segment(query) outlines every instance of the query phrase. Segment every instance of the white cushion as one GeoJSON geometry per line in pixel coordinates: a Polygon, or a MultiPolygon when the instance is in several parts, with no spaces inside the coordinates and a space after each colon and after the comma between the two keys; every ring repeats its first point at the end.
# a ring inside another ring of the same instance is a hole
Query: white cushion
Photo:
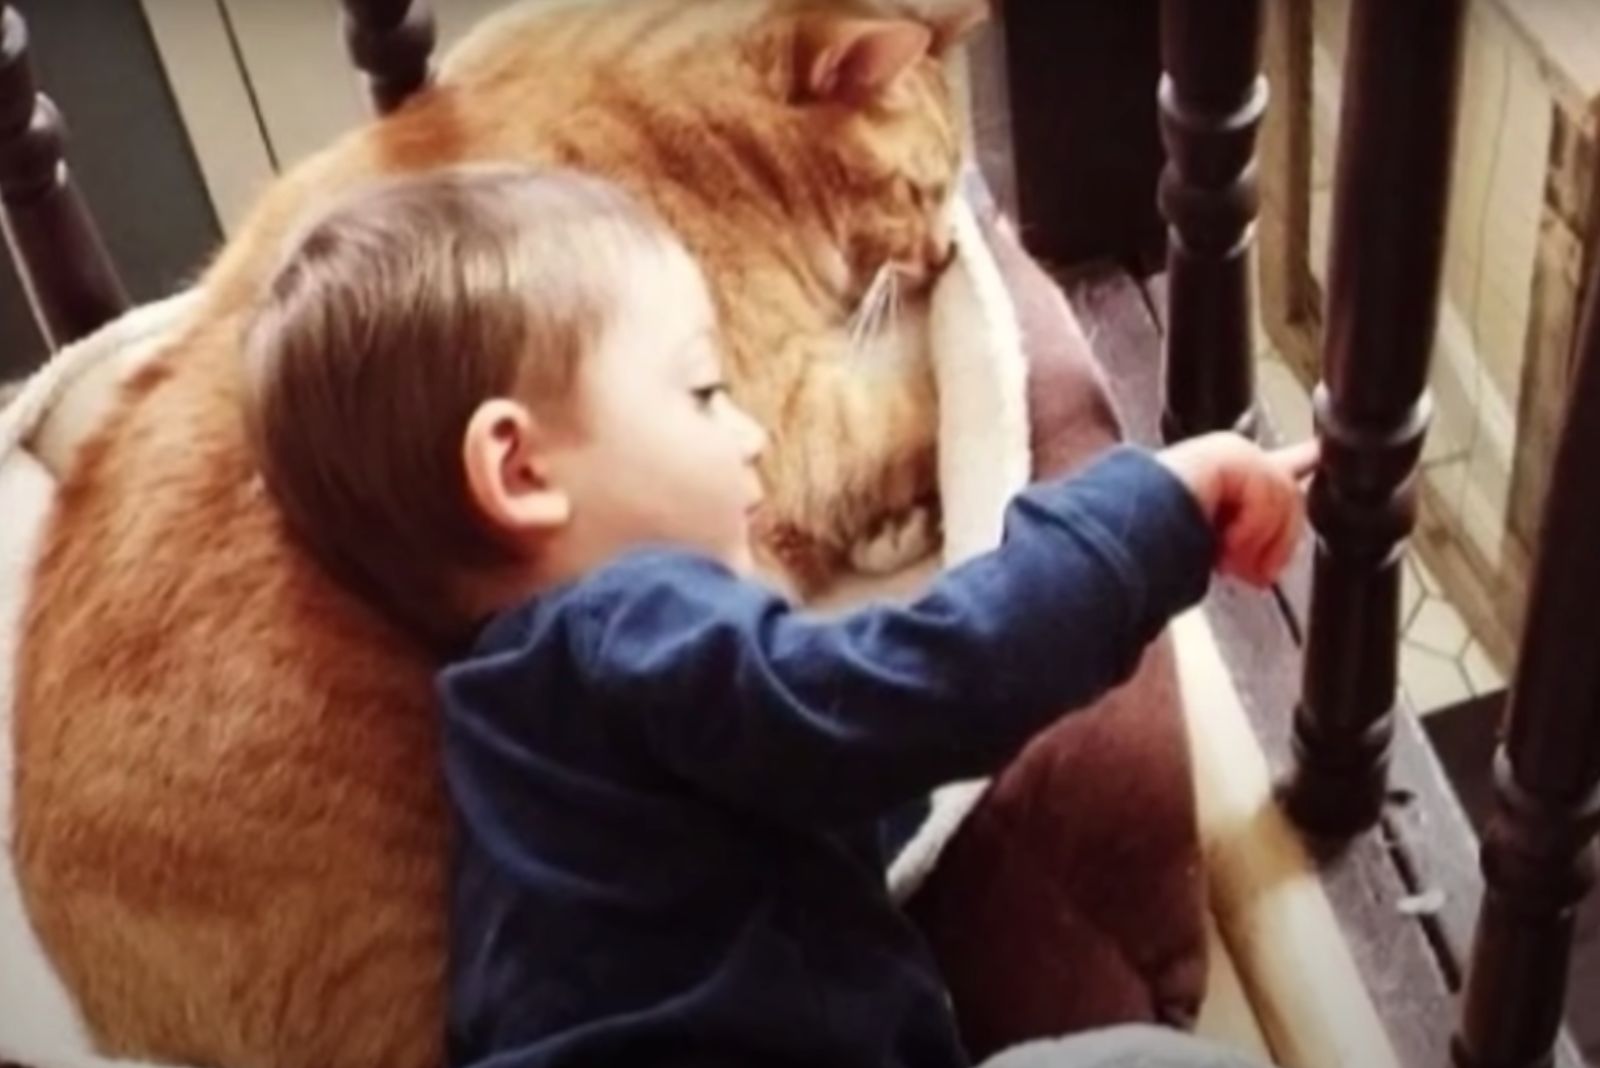
{"type": "Polygon", "coordinates": [[[55,481],[45,467],[27,451],[18,449],[0,460],[0,597],[0,848],[0,979],[0,1059],[35,1066],[41,1056],[88,1051],[89,1041],[74,1005],[49,962],[27,922],[11,858],[13,782],[13,716],[15,660],[25,602],[38,548],[55,491],[55,481]]]}
{"type": "Polygon", "coordinates": [[[27,382],[20,394],[0,414],[0,458],[9,454],[19,443],[29,448],[57,478],[64,477],[78,446],[97,428],[112,406],[118,385],[131,373],[156,355],[183,325],[189,311],[199,303],[197,293],[191,290],[134,309],[59,352],[27,382]]]}

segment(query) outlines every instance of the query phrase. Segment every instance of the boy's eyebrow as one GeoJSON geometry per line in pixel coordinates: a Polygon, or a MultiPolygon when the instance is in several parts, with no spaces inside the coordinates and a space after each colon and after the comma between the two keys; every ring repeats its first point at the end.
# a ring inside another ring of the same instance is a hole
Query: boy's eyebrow
{"type": "Polygon", "coordinates": [[[711,327],[703,327],[686,336],[674,347],[673,352],[687,364],[691,362],[697,367],[704,364],[709,364],[720,367],[720,354],[715,346],[716,334],[711,327]]]}

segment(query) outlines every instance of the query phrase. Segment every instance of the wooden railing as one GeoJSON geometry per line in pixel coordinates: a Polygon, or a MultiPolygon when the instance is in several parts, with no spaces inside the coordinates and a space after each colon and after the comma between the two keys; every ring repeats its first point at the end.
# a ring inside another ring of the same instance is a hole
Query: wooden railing
{"type": "MultiPolygon", "coordinates": [[[[1466,0],[1422,4],[1353,0],[1341,114],[1322,364],[1313,406],[1324,458],[1311,490],[1315,562],[1301,701],[1295,712],[1294,770],[1283,793],[1286,810],[1303,829],[1319,838],[1352,836],[1376,825],[1385,796],[1397,689],[1401,554],[1415,521],[1414,483],[1430,415],[1426,386],[1435,332],[1466,0]]],[[[1600,462],[1600,270],[1597,266],[1578,343],[1574,384],[1552,485],[1506,735],[1495,764],[1496,810],[1481,853],[1486,889],[1468,971],[1453,1059],[1460,1068],[1533,1068],[1550,1064],[1561,1025],[1575,909],[1594,880],[1593,840],[1600,823],[1600,561],[1600,513],[1591,468],[1600,462]]],[[[1238,295],[1244,249],[1225,243],[1235,233],[1247,242],[1252,162],[1243,152],[1258,119],[1253,99],[1258,52],[1234,37],[1260,34],[1260,10],[1246,1],[1164,0],[1163,122],[1172,162],[1160,197],[1175,239],[1169,257],[1168,432],[1184,434],[1241,423],[1240,383],[1250,382],[1249,303],[1238,295]]]]}
{"type": "MultiPolygon", "coordinates": [[[[1317,543],[1302,697],[1295,715],[1295,770],[1283,795],[1291,817],[1320,839],[1354,835],[1374,825],[1385,793],[1395,708],[1399,612],[1398,560],[1414,523],[1413,486],[1428,421],[1427,374],[1436,316],[1465,0],[1354,0],[1339,143],[1322,378],[1314,405],[1325,456],[1310,496],[1317,543]]],[[[1566,428],[1556,464],[1504,747],[1495,761],[1497,809],[1481,853],[1487,887],[1466,982],[1454,1059],[1460,1068],[1531,1068],[1548,1064],[1560,1022],[1574,907],[1595,878],[1592,843],[1600,821],[1600,597],[1600,510],[1587,468],[1600,463],[1600,269],[1597,265],[1579,338],[1566,428]]],[[[1255,432],[1250,265],[1256,210],[1255,137],[1268,102],[1259,49],[1264,0],[1164,0],[1160,121],[1170,160],[1158,197],[1170,224],[1165,429],[1170,438],[1227,427],[1255,432]]],[[[0,192],[10,244],[47,340],[58,345],[109,319],[126,305],[121,288],[62,162],[60,121],[33,85],[21,18],[0,4],[0,192]]],[[[344,0],[346,41],[379,113],[392,110],[427,82],[435,29],[424,0],[344,0]]]]}

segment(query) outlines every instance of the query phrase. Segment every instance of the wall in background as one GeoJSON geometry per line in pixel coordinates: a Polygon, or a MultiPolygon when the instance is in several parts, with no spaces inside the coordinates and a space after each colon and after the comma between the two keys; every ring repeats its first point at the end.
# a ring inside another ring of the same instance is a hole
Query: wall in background
{"type": "MultiPolygon", "coordinates": [[[[32,60],[40,83],[58,105],[67,122],[69,164],[133,299],[146,300],[170,292],[196,271],[219,238],[220,229],[195,156],[176,107],[139,0],[16,0],[15,5],[30,27],[32,60]]],[[[27,370],[42,358],[44,350],[19,283],[8,261],[0,270],[0,378],[27,370]]]]}

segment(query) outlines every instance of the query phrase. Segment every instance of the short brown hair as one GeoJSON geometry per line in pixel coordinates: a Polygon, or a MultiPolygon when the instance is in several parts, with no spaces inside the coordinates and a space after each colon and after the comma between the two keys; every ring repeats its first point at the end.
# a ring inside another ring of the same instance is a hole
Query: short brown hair
{"type": "Polygon", "coordinates": [[[511,563],[511,551],[472,507],[460,449],[468,420],[483,400],[511,395],[550,411],[569,398],[578,361],[597,344],[616,301],[616,278],[627,255],[671,239],[663,225],[609,183],[568,172],[539,172],[500,166],[460,168],[374,182],[344,197],[297,232],[245,330],[246,419],[261,474],[290,527],[325,567],[399,623],[436,647],[458,645],[474,624],[459,592],[464,573],[511,563]]]}

